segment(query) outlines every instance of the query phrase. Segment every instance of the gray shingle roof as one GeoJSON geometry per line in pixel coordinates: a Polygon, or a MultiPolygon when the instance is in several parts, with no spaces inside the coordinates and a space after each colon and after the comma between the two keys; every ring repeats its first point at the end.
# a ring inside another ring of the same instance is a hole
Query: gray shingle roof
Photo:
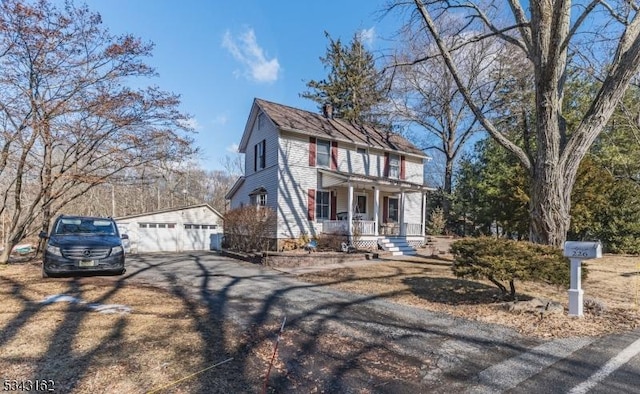
{"type": "Polygon", "coordinates": [[[395,133],[368,126],[358,124],[340,119],[331,119],[319,114],[256,98],[255,102],[266,115],[281,129],[294,131],[320,138],[341,141],[345,141],[382,149],[407,153],[427,157],[425,153],[403,137],[395,133]]]}

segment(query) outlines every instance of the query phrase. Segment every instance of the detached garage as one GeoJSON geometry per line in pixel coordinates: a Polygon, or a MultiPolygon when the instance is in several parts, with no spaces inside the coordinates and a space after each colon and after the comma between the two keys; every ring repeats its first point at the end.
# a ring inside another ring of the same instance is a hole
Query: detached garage
{"type": "Polygon", "coordinates": [[[129,236],[131,253],[154,252],[173,252],[199,250],[219,250],[223,231],[223,218],[221,214],[207,204],[191,206],[165,210],[116,218],[116,222],[121,233],[129,236]]]}

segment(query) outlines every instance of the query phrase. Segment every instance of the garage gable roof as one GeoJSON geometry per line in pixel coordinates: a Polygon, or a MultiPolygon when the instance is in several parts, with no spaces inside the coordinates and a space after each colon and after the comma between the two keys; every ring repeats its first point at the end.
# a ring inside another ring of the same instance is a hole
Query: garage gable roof
{"type": "Polygon", "coordinates": [[[222,215],[216,210],[208,204],[200,204],[194,205],[175,208],[171,208],[149,212],[130,215],[115,218],[115,220],[123,220],[136,218],[158,214],[177,211],[187,210],[191,209],[204,207],[210,210],[222,219],[224,219],[223,215],[222,215]]]}

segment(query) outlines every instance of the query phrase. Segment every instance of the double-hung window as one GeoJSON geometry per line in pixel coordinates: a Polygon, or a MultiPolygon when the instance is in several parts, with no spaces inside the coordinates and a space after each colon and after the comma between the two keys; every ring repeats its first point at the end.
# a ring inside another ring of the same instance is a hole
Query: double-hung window
{"type": "Polygon", "coordinates": [[[396,222],[397,223],[399,219],[399,200],[396,198],[389,198],[388,201],[388,220],[392,222],[396,222]]]}
{"type": "Polygon", "coordinates": [[[398,155],[390,154],[389,157],[389,163],[388,161],[389,168],[389,172],[388,174],[389,178],[399,179],[400,177],[400,156],[398,155]]]}
{"type": "Polygon", "coordinates": [[[328,220],[330,217],[330,191],[316,191],[316,196],[315,200],[316,206],[316,220],[328,220]]]}
{"type": "Polygon", "coordinates": [[[330,141],[324,140],[317,140],[316,157],[316,166],[330,168],[331,150],[331,145],[330,141]]]}

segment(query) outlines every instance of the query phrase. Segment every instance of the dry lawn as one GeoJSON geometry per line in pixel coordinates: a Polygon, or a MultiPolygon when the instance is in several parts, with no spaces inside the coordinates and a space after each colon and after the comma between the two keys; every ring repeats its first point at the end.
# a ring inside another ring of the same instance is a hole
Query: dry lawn
{"type": "Polygon", "coordinates": [[[0,266],[0,372],[3,379],[19,380],[23,379],[54,380],[55,392],[94,393],[144,393],[167,387],[159,392],[185,393],[196,392],[254,392],[267,368],[267,362],[273,342],[269,337],[276,327],[263,327],[264,333],[248,333],[212,318],[204,307],[183,296],[171,294],[165,290],[147,286],[120,285],[112,278],[87,278],[41,279],[39,266],[28,264],[0,266]],[[126,305],[132,309],[130,313],[101,313],[91,309],[89,303],[126,305]],[[60,302],[48,304],[41,303],[45,298],[57,294],[72,296],[87,303],[60,302]],[[209,369],[194,376],[189,376],[231,357],[235,359],[218,367],[209,369]],[[243,371],[248,364],[252,367],[252,371],[243,371]]]}
{"type": "Polygon", "coordinates": [[[535,297],[558,302],[566,308],[563,315],[541,315],[532,313],[517,313],[506,311],[506,303],[498,301],[500,292],[490,282],[457,279],[452,273],[449,260],[414,257],[401,261],[385,260],[368,265],[315,272],[299,275],[299,279],[315,283],[323,283],[344,291],[381,296],[396,302],[450,314],[470,319],[512,327],[524,335],[545,338],[579,336],[596,336],[635,329],[640,323],[640,257],[607,256],[599,260],[593,260],[587,264],[589,272],[588,278],[582,284],[585,294],[585,315],[580,318],[567,316],[568,300],[567,289],[538,283],[515,282],[520,301],[535,297]]]}
{"type": "MultiPolygon", "coordinates": [[[[273,355],[280,322],[270,320],[242,328],[224,317],[216,306],[197,302],[175,289],[171,291],[129,281],[121,281],[120,277],[104,278],[98,277],[41,279],[39,264],[23,263],[0,266],[0,378],[12,380],[53,380],[56,393],[251,393],[262,392],[266,374],[273,355]],[[132,309],[129,313],[104,314],[91,309],[91,303],[124,305],[132,309]],[[44,299],[58,293],[80,299],[82,303],[63,302],[43,304],[44,299]],[[234,359],[214,368],[214,364],[230,359],[234,359]]],[[[398,384],[401,392],[419,392],[421,362],[387,348],[335,333],[329,328],[315,326],[311,329],[289,324],[282,335],[270,375],[267,392],[341,392],[343,387],[349,387],[360,393],[372,392],[366,388],[398,384]]]]}

